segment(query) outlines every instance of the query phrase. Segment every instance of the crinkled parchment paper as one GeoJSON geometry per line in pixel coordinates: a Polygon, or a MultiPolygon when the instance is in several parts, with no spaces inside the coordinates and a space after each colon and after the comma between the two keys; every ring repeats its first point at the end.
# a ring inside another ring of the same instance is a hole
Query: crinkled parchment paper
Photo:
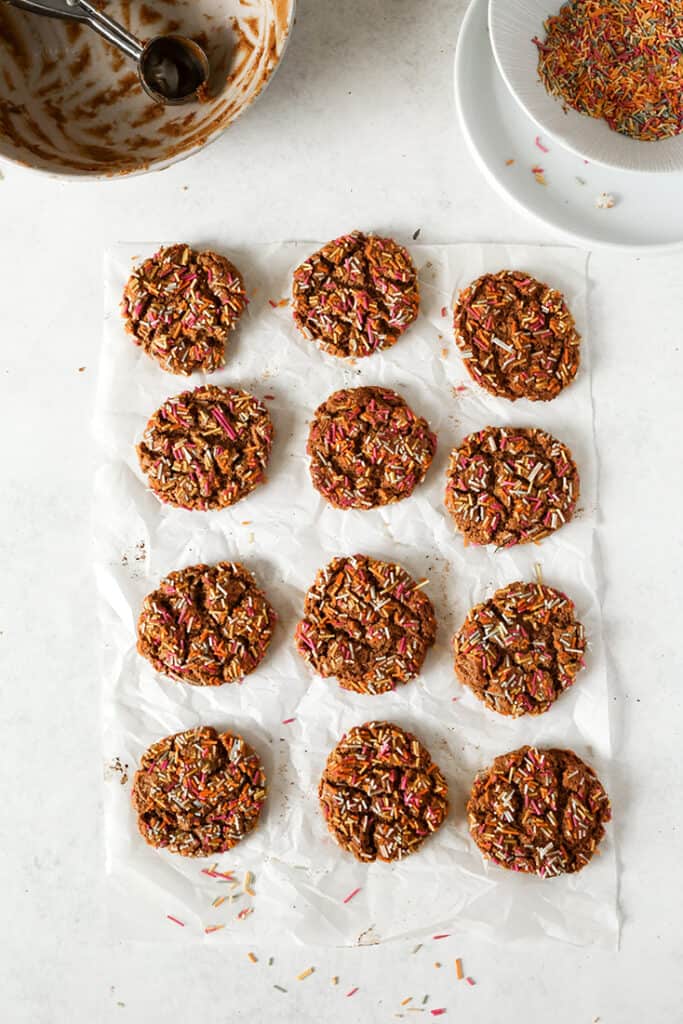
{"type": "Polygon", "coordinates": [[[262,941],[280,931],[304,942],[342,945],[383,940],[446,927],[483,930],[504,938],[546,935],[572,942],[614,945],[617,933],[615,860],[611,827],[598,855],[581,873],[542,881],[486,865],[468,834],[463,806],[475,773],[496,756],[526,743],[571,747],[595,767],[609,790],[608,761],[610,750],[606,678],[594,552],[597,471],[586,316],[586,255],[571,248],[463,244],[409,246],[419,269],[422,303],[420,318],[392,349],[355,363],[325,355],[295,331],[288,306],[276,304],[289,295],[292,269],[318,244],[298,243],[225,250],[244,273],[251,305],[229,342],[227,368],[211,376],[212,383],[242,386],[268,402],[277,432],[266,483],[229,510],[205,513],[163,507],[146,488],[133,450],[149,416],[165,398],[203,381],[168,375],[131,343],[117,307],[131,264],[157,247],[146,244],[116,246],[106,257],[106,312],[95,427],[104,455],[96,480],[96,566],[103,639],[106,855],[114,930],[130,937],[205,942],[262,941]],[[200,872],[207,862],[173,856],[148,847],[139,836],[130,803],[130,781],[143,750],[158,737],[202,723],[239,731],[259,751],[267,770],[270,794],[258,829],[230,853],[218,858],[219,870],[253,871],[255,893],[211,907],[231,887],[200,872]],[[313,675],[294,650],[292,634],[316,570],[334,556],[358,552],[402,563],[415,578],[428,578],[427,591],[436,608],[440,632],[419,678],[393,693],[372,697],[351,694],[313,675]],[[451,811],[441,830],[404,863],[362,865],[340,850],[325,830],[315,791],[327,755],[346,729],[371,719],[389,719],[417,733],[449,779],[451,811]],[[454,679],[449,642],[470,607],[513,579],[532,579],[538,561],[545,581],[571,595],[589,636],[587,666],[574,685],[545,716],[512,721],[490,712],[454,679]],[[577,518],[542,543],[499,551],[464,546],[442,507],[448,452],[465,434],[489,424],[543,427],[570,445],[581,472],[581,496],[577,518]],[[162,679],[135,651],[135,625],[142,599],[171,569],[235,558],[254,572],[280,616],[267,658],[243,684],[202,689],[162,679]],[[581,370],[575,382],[552,403],[508,402],[490,397],[470,382],[451,337],[451,308],[454,293],[482,272],[521,268],[563,290],[584,339],[581,370]],[[409,499],[379,511],[340,511],[327,506],[310,485],[305,448],[310,415],[338,387],[373,383],[397,389],[438,434],[438,453],[425,481],[409,499]],[[128,765],[128,780],[109,766],[115,758],[128,765]],[[249,905],[255,911],[243,920],[236,914],[249,905]],[[206,935],[204,927],[225,924],[223,929],[206,935]],[[348,904],[342,901],[356,887],[361,890],[348,904]]]}

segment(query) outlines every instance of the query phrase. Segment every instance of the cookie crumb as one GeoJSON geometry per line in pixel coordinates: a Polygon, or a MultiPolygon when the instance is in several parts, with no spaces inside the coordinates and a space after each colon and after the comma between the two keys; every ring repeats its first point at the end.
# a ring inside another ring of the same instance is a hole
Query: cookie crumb
{"type": "Polygon", "coordinates": [[[606,192],[602,192],[596,197],[595,204],[596,208],[601,209],[612,209],[616,204],[616,199],[614,195],[606,192]]]}

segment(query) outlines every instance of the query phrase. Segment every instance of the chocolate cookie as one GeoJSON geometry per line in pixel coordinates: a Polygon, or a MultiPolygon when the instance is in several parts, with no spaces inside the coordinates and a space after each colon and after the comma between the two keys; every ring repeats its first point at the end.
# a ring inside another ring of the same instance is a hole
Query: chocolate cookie
{"type": "Polygon", "coordinates": [[[574,681],[583,664],[586,641],[583,626],[574,619],[574,603],[562,592],[541,584],[517,582],[500,589],[488,600],[472,608],[461,628],[454,638],[455,670],[461,682],[471,688],[475,695],[494,711],[514,717],[545,712],[574,681]]]}
{"type": "Polygon", "coordinates": [[[424,477],[435,453],[437,441],[426,420],[416,416],[403,399],[393,391],[378,387],[360,387],[336,391],[316,410],[310,427],[307,450],[311,458],[310,471],[314,486],[334,507],[367,509],[392,503],[409,496],[424,477]]]}
{"type": "Polygon", "coordinates": [[[145,753],[133,780],[132,801],[138,816],[138,829],[147,843],[187,857],[197,857],[218,854],[231,849],[256,826],[266,794],[265,774],[259,757],[239,736],[228,733],[219,734],[212,727],[198,727],[166,737],[155,743],[145,753]]]}
{"type": "Polygon", "coordinates": [[[417,676],[436,635],[436,621],[432,603],[406,571],[399,565],[376,560],[363,555],[336,558],[320,571],[305,600],[304,617],[297,625],[295,640],[298,651],[318,674],[335,678],[344,689],[373,695],[390,691],[417,676]]]}
{"type": "Polygon", "coordinates": [[[471,544],[495,544],[500,547],[540,540],[569,521],[573,515],[579,495],[579,474],[568,447],[540,429],[486,427],[481,431],[468,435],[451,454],[447,474],[445,504],[456,525],[471,544]]]}
{"type": "Polygon", "coordinates": [[[524,747],[496,758],[491,766],[477,775],[467,805],[470,832],[485,858],[504,868],[549,877],[581,870],[590,860],[603,836],[611,814],[608,797],[594,771],[570,750],[524,747]]]}
{"type": "Polygon", "coordinates": [[[121,308],[127,330],[139,346],[169,372],[188,375],[195,371],[213,372],[224,364],[225,346],[229,330],[233,329],[247,304],[243,281],[239,272],[227,258],[212,251],[199,252],[182,243],[161,249],[134,270],[125,287],[121,308]]]}
{"type": "Polygon", "coordinates": [[[445,779],[426,749],[414,735],[389,722],[371,722],[351,729],[340,741],[329,756],[318,789],[320,804],[329,830],[340,846],[364,862],[398,860],[416,851],[428,836],[440,827],[448,812],[448,789],[445,779]]]}
{"type": "Polygon", "coordinates": [[[336,356],[364,357],[393,345],[398,338],[417,317],[419,306],[419,294],[416,271],[408,251],[393,240],[355,231],[330,242],[312,255],[295,270],[293,280],[293,314],[295,322],[305,337],[317,341],[324,350],[336,356]]]}
{"type": "Polygon", "coordinates": [[[547,401],[556,397],[575,377],[580,361],[580,336],[562,294],[522,271],[504,271],[494,274],[485,274],[461,291],[454,310],[455,340],[464,357],[465,366],[474,380],[492,394],[512,400],[519,398],[547,401]]]}
{"type": "Polygon", "coordinates": [[[181,508],[203,510],[224,508],[237,502],[263,481],[272,443],[273,425],[266,407],[249,393],[231,388],[206,385],[168,399],[149,420],[142,441],[137,447],[139,462],[151,488],[161,501],[181,508]]]}
{"type": "Polygon", "coordinates": [[[145,598],[138,623],[138,651],[161,673],[174,679],[200,686],[211,686],[240,681],[260,663],[270,642],[276,619],[275,613],[250,573],[241,564],[223,562],[213,566],[196,565],[171,573],[145,598]]]}

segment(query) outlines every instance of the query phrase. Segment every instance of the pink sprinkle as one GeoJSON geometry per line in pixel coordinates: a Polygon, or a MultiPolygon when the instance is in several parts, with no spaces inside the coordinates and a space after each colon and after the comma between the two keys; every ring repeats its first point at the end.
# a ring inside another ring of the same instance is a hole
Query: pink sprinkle
{"type": "Polygon", "coordinates": [[[361,890],[361,887],[355,889],[344,898],[343,903],[346,904],[350,902],[361,890]]]}
{"type": "Polygon", "coordinates": [[[433,936],[433,939],[437,940],[449,937],[450,933],[445,933],[443,934],[438,934],[433,936]]]}
{"type": "Polygon", "coordinates": [[[444,1014],[448,1011],[447,1010],[446,1008],[438,1008],[430,1010],[432,1016],[439,1016],[444,1014]]]}
{"type": "Polygon", "coordinates": [[[166,915],[168,919],[180,926],[185,927],[185,923],[181,921],[173,916],[169,914],[170,915],[166,915]]]}
{"type": "Polygon", "coordinates": [[[289,724],[295,721],[297,719],[294,717],[292,717],[282,721],[282,724],[289,724]]]}
{"type": "Polygon", "coordinates": [[[271,299],[268,299],[269,305],[273,308],[277,308],[277,303],[271,299]]]}
{"type": "Polygon", "coordinates": [[[469,985],[473,986],[476,984],[473,978],[469,976],[465,978],[467,979],[466,980],[469,985]]]}
{"type": "Polygon", "coordinates": [[[535,144],[542,152],[547,153],[550,151],[541,141],[540,136],[536,136],[535,140],[535,144]]]}
{"type": "Polygon", "coordinates": [[[358,991],[358,987],[355,987],[349,991],[346,995],[347,998],[352,996],[358,991]]]}
{"type": "Polygon", "coordinates": [[[441,309],[441,315],[442,317],[446,317],[447,315],[447,307],[445,306],[444,305],[441,309]]]}

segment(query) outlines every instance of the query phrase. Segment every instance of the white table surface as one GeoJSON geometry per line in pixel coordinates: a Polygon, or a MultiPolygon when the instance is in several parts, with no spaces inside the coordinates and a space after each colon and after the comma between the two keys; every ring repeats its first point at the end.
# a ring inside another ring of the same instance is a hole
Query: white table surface
{"type": "Polygon", "coordinates": [[[621,952],[598,952],[556,944],[504,948],[462,933],[411,954],[413,942],[343,951],[293,948],[286,935],[276,935],[252,965],[243,949],[224,951],[134,945],[108,937],[104,921],[97,636],[89,558],[89,504],[95,453],[89,430],[100,338],[102,249],[112,241],[162,238],[233,244],[294,238],[326,238],[355,227],[390,232],[408,243],[419,226],[422,240],[558,241],[511,210],[480,178],[455,124],[451,67],[463,0],[300,0],[298,20],[286,60],[273,84],[246,117],[205,153],[160,174],[104,184],[61,184],[4,164],[0,192],[0,402],[3,436],[0,548],[1,826],[0,1018],[9,1023],[70,1024],[202,1021],[390,1022],[406,996],[449,1010],[442,1020],[621,1024],[681,1021],[681,799],[682,767],[680,622],[682,461],[681,457],[683,254],[646,257],[595,251],[590,262],[594,394],[602,476],[599,554],[604,570],[604,609],[612,672],[615,761],[611,790],[621,872],[621,952]],[[459,955],[478,985],[456,984],[451,963],[459,955]],[[310,963],[317,973],[299,984],[293,977],[310,963]]]}

